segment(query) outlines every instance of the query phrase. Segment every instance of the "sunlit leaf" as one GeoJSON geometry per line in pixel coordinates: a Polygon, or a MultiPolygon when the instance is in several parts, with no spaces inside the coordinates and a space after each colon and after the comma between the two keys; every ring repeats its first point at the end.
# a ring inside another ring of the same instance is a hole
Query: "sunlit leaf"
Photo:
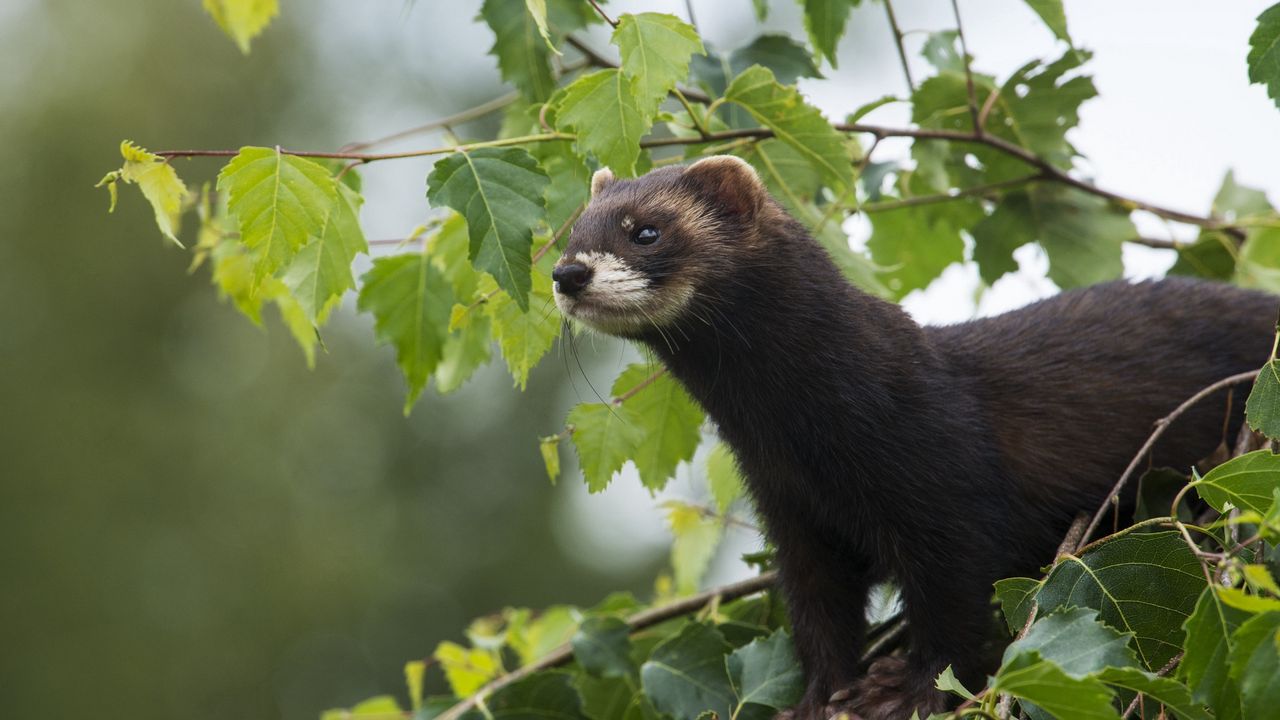
{"type": "Polygon", "coordinates": [[[501,672],[501,667],[493,653],[486,650],[467,648],[452,642],[441,642],[432,655],[443,669],[450,687],[457,697],[467,697],[501,672]]]}
{"type": "Polygon", "coordinates": [[[665,505],[668,512],[668,519],[674,539],[671,554],[677,594],[688,595],[697,591],[701,580],[714,556],[723,533],[724,525],[718,518],[704,516],[701,509],[676,501],[668,501],[665,505]]]}
{"type": "Polygon", "coordinates": [[[1221,512],[1225,512],[1228,504],[1239,509],[1264,513],[1271,507],[1273,490],[1280,487],[1280,455],[1274,455],[1268,450],[1259,450],[1233,459],[1216,467],[1199,480],[1193,483],[1201,498],[1221,512]]]}
{"type": "Polygon", "coordinates": [[[351,267],[357,254],[368,251],[368,247],[359,223],[358,216],[362,198],[347,186],[341,184],[337,197],[328,212],[321,232],[298,251],[283,273],[282,279],[299,302],[312,324],[321,324],[330,310],[341,298],[346,291],[356,287],[351,267]]]}
{"type": "Polygon", "coordinates": [[[1280,360],[1272,358],[1262,368],[1247,399],[1246,408],[1247,421],[1250,427],[1272,439],[1280,438],[1280,360]]]}
{"type": "Polygon", "coordinates": [[[630,365],[615,381],[612,390],[613,397],[623,396],[647,381],[650,383],[626,400],[629,416],[637,426],[639,442],[628,455],[635,464],[643,484],[652,491],[661,490],[673,475],[679,463],[691,460],[700,440],[700,429],[703,419],[703,412],[676,380],[666,373],[650,381],[657,368],[643,364],[630,365]]]}
{"type": "Polygon", "coordinates": [[[599,492],[606,488],[614,475],[628,460],[630,451],[640,439],[638,428],[626,406],[600,403],[583,403],[572,409],[566,423],[573,428],[572,436],[579,460],[579,464],[590,492],[599,492]]]}
{"type": "Polygon", "coordinates": [[[248,248],[258,250],[254,267],[254,280],[258,283],[289,263],[311,237],[319,236],[324,232],[328,215],[338,198],[337,185],[324,167],[308,159],[284,154],[277,149],[245,146],[219,173],[217,188],[229,194],[228,208],[238,218],[241,242],[248,248]]]}
{"type": "Polygon", "coordinates": [[[163,235],[176,244],[182,246],[176,235],[184,202],[188,194],[187,188],[168,161],[126,140],[121,143],[120,150],[125,163],[120,169],[109,174],[97,185],[107,187],[111,195],[111,210],[115,207],[117,195],[116,182],[121,181],[130,184],[136,184],[153,209],[157,225],[163,235]]]}
{"type": "Polygon", "coordinates": [[[735,458],[730,448],[725,443],[717,443],[708,455],[706,472],[709,486],[718,511],[723,514],[744,492],[743,482],[737,467],[735,458]]]}
{"type": "Polygon", "coordinates": [[[580,77],[567,87],[558,107],[557,122],[559,127],[576,132],[579,151],[590,153],[617,175],[623,177],[634,177],[637,173],[637,164],[640,154],[639,140],[650,130],[661,99],[645,103],[638,102],[632,90],[632,80],[616,69],[606,69],[580,77]]]}
{"type": "Polygon", "coordinates": [[[278,0],[203,0],[204,8],[227,35],[234,40],[243,53],[249,54],[251,41],[265,30],[267,26],[278,13],[278,0]]]}
{"type": "Polygon", "coordinates": [[[640,108],[659,104],[671,90],[688,76],[690,59],[693,54],[705,52],[695,28],[673,15],[660,13],[647,12],[636,14],[623,14],[618,19],[618,25],[613,34],[612,41],[619,48],[621,56],[621,71],[624,77],[631,79],[631,89],[640,108]]]}
{"type": "Polygon", "coordinates": [[[493,324],[492,335],[498,342],[504,360],[516,384],[522,391],[525,387],[530,372],[553,346],[562,328],[561,318],[553,307],[551,279],[541,271],[533,273],[529,307],[525,311],[507,293],[499,292],[484,303],[486,311],[493,324]]]}

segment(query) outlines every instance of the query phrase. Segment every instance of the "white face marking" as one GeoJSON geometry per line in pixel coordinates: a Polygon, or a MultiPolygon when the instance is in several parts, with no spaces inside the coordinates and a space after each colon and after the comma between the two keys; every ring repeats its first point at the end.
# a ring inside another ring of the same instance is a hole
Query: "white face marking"
{"type": "Polygon", "coordinates": [[[635,222],[633,218],[629,215],[622,217],[621,226],[623,230],[629,232],[633,229],[635,222]]]}

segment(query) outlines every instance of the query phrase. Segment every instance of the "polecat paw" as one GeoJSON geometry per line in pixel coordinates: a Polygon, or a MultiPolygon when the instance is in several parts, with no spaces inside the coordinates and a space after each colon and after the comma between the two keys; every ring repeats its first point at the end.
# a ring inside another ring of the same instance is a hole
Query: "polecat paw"
{"type": "Polygon", "coordinates": [[[856,683],[847,704],[850,714],[865,720],[908,720],[915,711],[922,717],[946,710],[947,697],[934,687],[929,677],[912,670],[905,659],[900,657],[882,657],[873,663],[865,676],[856,683]]]}

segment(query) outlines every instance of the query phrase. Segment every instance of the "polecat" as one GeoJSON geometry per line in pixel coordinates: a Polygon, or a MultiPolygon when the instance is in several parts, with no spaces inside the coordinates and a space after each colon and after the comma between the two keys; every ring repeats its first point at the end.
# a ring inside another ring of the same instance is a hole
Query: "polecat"
{"type": "MultiPolygon", "coordinates": [[[[981,687],[986,671],[993,581],[1012,575],[1038,575],[1077,512],[1095,510],[1152,429],[1152,424],[1198,390],[1229,375],[1259,367],[1268,358],[1278,297],[1185,278],[1132,284],[1120,281],[1068,292],[997,317],[944,327],[920,327],[899,307],[858,290],[846,281],[824,249],[768,193],[748,163],[722,155],[620,181],[604,169],[593,177],[592,196],[554,272],[557,304],[567,316],[607,333],[638,341],[652,350],[707,412],[734,451],[776,553],[797,651],[807,674],[807,691],[792,718],[826,720],[832,692],[851,688],[850,700],[839,707],[869,720],[894,720],[945,709],[946,698],[933,687],[936,675],[949,664],[969,687],[981,687]],[[906,659],[883,659],[859,678],[868,587],[888,578],[900,585],[910,636],[906,659]]],[[[1225,394],[1182,415],[1153,453],[1156,464],[1188,468],[1221,442],[1228,403],[1225,394]]]]}

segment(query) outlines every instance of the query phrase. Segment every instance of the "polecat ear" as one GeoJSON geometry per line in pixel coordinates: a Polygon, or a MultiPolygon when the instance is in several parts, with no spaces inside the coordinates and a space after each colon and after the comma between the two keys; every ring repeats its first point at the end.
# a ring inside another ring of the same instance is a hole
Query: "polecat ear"
{"type": "Polygon", "coordinates": [[[612,172],[607,168],[601,168],[593,174],[591,182],[591,196],[594,197],[604,190],[604,188],[613,182],[615,178],[612,172]]]}
{"type": "Polygon", "coordinates": [[[739,157],[730,155],[718,155],[699,160],[686,168],[684,178],[731,212],[751,218],[759,210],[767,196],[767,191],[753,167],[739,157]]]}

